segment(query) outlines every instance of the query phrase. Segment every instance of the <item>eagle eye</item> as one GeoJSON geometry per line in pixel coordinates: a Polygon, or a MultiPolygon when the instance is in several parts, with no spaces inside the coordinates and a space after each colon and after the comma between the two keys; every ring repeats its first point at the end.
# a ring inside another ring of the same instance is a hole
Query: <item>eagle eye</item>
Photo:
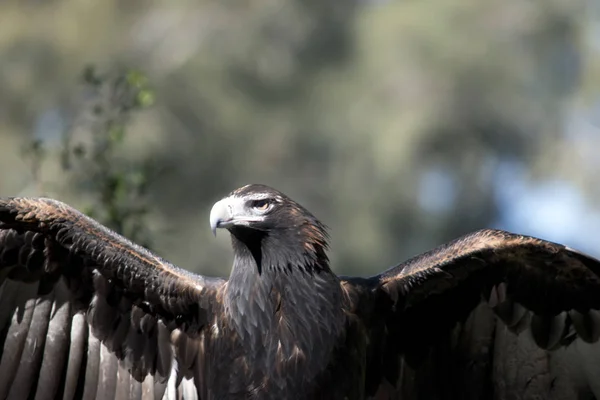
{"type": "Polygon", "coordinates": [[[255,200],[251,201],[251,207],[259,211],[264,212],[268,210],[271,204],[269,200],[270,199],[262,199],[258,200],[255,200]]]}

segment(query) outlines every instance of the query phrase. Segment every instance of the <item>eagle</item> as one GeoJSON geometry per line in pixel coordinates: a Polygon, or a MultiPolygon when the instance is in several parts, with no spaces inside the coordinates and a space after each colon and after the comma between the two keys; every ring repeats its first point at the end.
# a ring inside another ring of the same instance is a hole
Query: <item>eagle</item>
{"type": "Polygon", "coordinates": [[[206,277],[183,270],[61,202],[49,198],[0,198],[0,399],[476,399],[600,399],[600,261],[568,247],[528,236],[487,229],[468,234],[370,277],[337,276],[329,266],[327,228],[305,208],[281,192],[264,185],[252,184],[235,190],[214,204],[210,213],[211,230],[226,229],[230,233],[234,259],[229,279],[206,277]]]}

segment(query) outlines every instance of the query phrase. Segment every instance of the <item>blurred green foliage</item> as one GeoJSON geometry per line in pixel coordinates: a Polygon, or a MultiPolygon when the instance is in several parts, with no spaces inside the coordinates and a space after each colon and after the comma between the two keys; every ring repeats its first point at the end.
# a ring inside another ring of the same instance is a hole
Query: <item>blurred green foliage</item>
{"type": "Polygon", "coordinates": [[[527,183],[559,178],[579,188],[591,204],[600,200],[594,151],[600,144],[600,135],[586,135],[573,121],[589,113],[598,95],[598,53],[593,44],[597,23],[589,2],[581,0],[506,1],[444,0],[405,1],[261,0],[250,3],[220,2],[83,2],[56,0],[42,3],[8,2],[0,5],[0,175],[0,194],[51,195],[89,212],[112,227],[152,247],[180,266],[210,274],[227,275],[232,256],[226,234],[212,240],[207,219],[211,204],[236,187],[252,182],[271,184],[302,202],[331,228],[333,265],[338,272],[368,274],[476,228],[494,225],[500,216],[497,177],[505,164],[516,165],[527,183]],[[109,75],[88,70],[84,91],[75,79],[89,61],[109,75]],[[33,157],[23,158],[15,151],[34,138],[33,157]]]}
{"type": "MultiPolygon", "coordinates": [[[[151,236],[145,226],[148,208],[146,195],[153,176],[157,174],[157,167],[148,159],[122,162],[119,152],[128,134],[127,127],[131,115],[153,104],[154,100],[154,92],[144,74],[136,70],[114,72],[107,74],[101,74],[91,65],[84,69],[82,76],[83,89],[86,93],[86,99],[79,112],[90,116],[64,134],[58,155],[61,160],[59,173],[64,176],[68,174],[73,181],[72,188],[80,192],[89,194],[90,200],[88,204],[81,206],[84,213],[141,245],[151,248],[151,236]],[[73,133],[78,130],[87,131],[91,140],[85,142],[73,141],[73,133]]],[[[39,169],[46,155],[42,139],[33,139],[25,151],[25,155],[30,158],[34,177],[39,180],[39,169]]]]}

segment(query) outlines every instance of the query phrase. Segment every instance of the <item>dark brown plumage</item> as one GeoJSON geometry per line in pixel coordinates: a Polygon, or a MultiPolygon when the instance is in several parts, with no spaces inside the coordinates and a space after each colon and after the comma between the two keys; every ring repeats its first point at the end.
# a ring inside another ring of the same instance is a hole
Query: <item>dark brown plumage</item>
{"type": "Polygon", "coordinates": [[[235,260],[229,280],[194,275],[174,266],[60,202],[48,199],[0,198],[0,398],[78,398],[323,399],[486,399],[491,398],[590,399],[600,395],[596,378],[600,370],[600,262],[564,246],[529,237],[488,229],[467,235],[370,278],[337,277],[331,270],[327,256],[327,234],[324,226],[304,208],[280,192],[263,185],[247,185],[215,204],[210,217],[212,229],[224,228],[230,231],[235,260]]]}

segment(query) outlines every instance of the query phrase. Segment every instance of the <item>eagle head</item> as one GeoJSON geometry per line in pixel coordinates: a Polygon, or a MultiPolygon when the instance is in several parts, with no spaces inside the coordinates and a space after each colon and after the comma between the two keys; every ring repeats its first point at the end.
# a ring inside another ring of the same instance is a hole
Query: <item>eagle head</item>
{"type": "Polygon", "coordinates": [[[210,213],[210,225],[214,235],[219,227],[226,229],[231,233],[235,256],[246,256],[251,254],[260,268],[266,263],[273,267],[294,264],[310,264],[319,259],[325,263],[327,262],[326,250],[328,238],[325,226],[305,208],[281,192],[265,185],[251,184],[235,190],[227,196],[214,204],[210,213]]]}

